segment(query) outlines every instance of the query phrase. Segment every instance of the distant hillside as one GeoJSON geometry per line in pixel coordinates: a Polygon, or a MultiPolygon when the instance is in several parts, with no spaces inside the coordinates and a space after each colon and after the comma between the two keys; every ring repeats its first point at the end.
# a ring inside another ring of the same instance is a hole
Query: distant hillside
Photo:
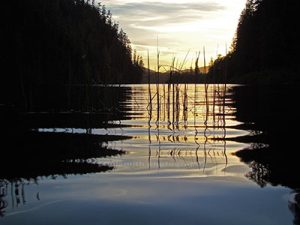
{"type": "MultiPolygon", "coordinates": [[[[170,73],[169,71],[161,73],[160,74],[159,79],[159,83],[202,83],[206,81],[204,81],[205,73],[203,72],[207,71],[208,67],[207,66],[205,71],[205,67],[199,67],[200,73],[196,76],[194,71],[192,71],[188,69],[181,71],[183,72],[173,74],[173,79],[170,80],[170,73]]],[[[157,72],[150,70],[150,83],[157,83],[158,79],[157,72]]],[[[148,83],[149,78],[148,77],[148,69],[144,67],[144,72],[142,76],[141,83],[148,83]]]]}

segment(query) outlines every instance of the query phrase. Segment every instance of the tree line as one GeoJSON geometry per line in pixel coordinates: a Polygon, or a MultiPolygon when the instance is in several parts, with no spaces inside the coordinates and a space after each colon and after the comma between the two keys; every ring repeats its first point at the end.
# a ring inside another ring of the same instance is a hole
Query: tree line
{"type": "Polygon", "coordinates": [[[291,0],[281,1],[283,0],[247,0],[246,5],[241,14],[235,36],[229,53],[225,57],[219,56],[212,64],[209,73],[211,79],[221,82],[225,80],[232,81],[249,82],[253,81],[258,82],[262,80],[269,82],[277,81],[282,82],[290,80],[297,79],[297,73],[299,72],[298,57],[300,48],[299,39],[299,27],[297,17],[298,10],[297,1],[291,0]]]}
{"type": "MultiPolygon", "coordinates": [[[[49,1],[41,0],[16,0],[1,2],[1,39],[0,46],[1,50],[0,61],[1,68],[0,85],[0,103],[14,105],[25,111],[34,110],[35,106],[42,100],[37,90],[49,89],[47,93],[49,104],[67,99],[62,105],[69,101],[69,108],[72,108],[71,98],[75,91],[73,86],[80,85],[85,85],[138,82],[141,78],[142,70],[142,60],[133,63],[130,41],[126,34],[112,18],[110,11],[103,5],[87,0],[53,0],[49,1]]],[[[88,98],[94,97],[87,88],[82,88],[79,94],[83,100],[80,104],[87,104],[88,98]]]]}

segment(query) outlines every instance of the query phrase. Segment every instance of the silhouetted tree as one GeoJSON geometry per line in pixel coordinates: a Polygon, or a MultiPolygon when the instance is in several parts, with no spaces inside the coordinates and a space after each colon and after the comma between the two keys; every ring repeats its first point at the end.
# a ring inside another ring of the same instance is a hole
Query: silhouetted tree
{"type": "MultiPolygon", "coordinates": [[[[230,53],[222,59],[217,59],[211,68],[214,73],[219,70],[221,64],[226,60],[228,76],[231,80],[242,79],[245,74],[257,74],[268,75],[272,79],[273,71],[285,71],[285,74],[295,74],[299,71],[298,60],[298,56],[300,48],[299,39],[299,29],[297,15],[297,1],[289,0],[285,1],[275,0],[248,0],[245,9],[242,11],[235,36],[230,53]]],[[[216,75],[220,78],[225,71],[219,71],[216,75]]],[[[288,80],[290,75],[281,79],[288,80]]]]}
{"type": "MultiPolygon", "coordinates": [[[[17,106],[21,110],[30,111],[35,109],[41,100],[38,91],[49,89],[48,101],[50,110],[54,102],[66,102],[67,97],[70,109],[74,96],[74,85],[84,85],[116,83],[138,82],[141,77],[141,68],[133,63],[131,58],[132,52],[129,39],[123,30],[119,30],[118,24],[113,21],[110,11],[103,5],[95,6],[94,1],[72,0],[54,0],[48,1],[40,0],[14,1],[6,1],[1,4],[2,11],[1,16],[1,38],[0,45],[1,53],[0,64],[2,72],[0,79],[0,104],[9,104],[17,106]]],[[[88,88],[75,90],[81,94],[77,101],[82,101],[82,105],[88,104],[88,99],[93,97],[88,88]]]]}

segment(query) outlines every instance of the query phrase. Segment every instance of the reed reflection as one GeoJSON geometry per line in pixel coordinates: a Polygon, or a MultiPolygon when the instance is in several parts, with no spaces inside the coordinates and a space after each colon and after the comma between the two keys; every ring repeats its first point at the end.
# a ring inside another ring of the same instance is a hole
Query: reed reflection
{"type": "MultiPolygon", "coordinates": [[[[140,102],[140,105],[147,104],[147,112],[143,116],[148,119],[148,139],[149,151],[148,158],[149,168],[154,168],[151,165],[153,156],[157,158],[157,166],[161,169],[161,159],[166,159],[170,158],[175,162],[177,158],[185,162],[185,157],[193,158],[200,169],[201,165],[204,173],[208,160],[208,156],[210,162],[217,164],[224,164],[225,169],[228,162],[228,158],[226,153],[227,145],[226,141],[227,135],[227,130],[226,121],[232,114],[227,96],[226,85],[217,84],[215,85],[208,85],[168,84],[156,84],[155,87],[148,85],[148,97],[144,102],[140,102]],[[155,142],[151,139],[155,133],[155,142]],[[151,153],[156,149],[156,155],[151,153]],[[153,102],[154,95],[157,100],[153,102]],[[220,163],[220,157],[224,159],[220,163]],[[203,162],[200,162],[200,158],[203,158],[203,162]],[[219,157],[218,161],[215,157],[219,157]]],[[[140,92],[146,92],[141,89],[140,92]]]]}

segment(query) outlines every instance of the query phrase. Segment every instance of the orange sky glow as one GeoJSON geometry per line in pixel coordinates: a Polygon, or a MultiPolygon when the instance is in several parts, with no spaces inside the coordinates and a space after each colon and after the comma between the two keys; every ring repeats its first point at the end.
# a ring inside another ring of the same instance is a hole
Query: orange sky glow
{"type": "Polygon", "coordinates": [[[157,40],[160,53],[160,63],[164,65],[169,65],[175,56],[179,63],[182,63],[187,55],[186,63],[183,67],[190,68],[194,61],[198,52],[200,51],[200,65],[203,66],[203,46],[205,46],[206,52],[206,61],[209,62],[211,58],[215,58],[219,54],[224,55],[226,51],[226,46],[229,49],[233,39],[241,12],[245,6],[246,0],[168,0],[105,0],[101,2],[112,12],[114,20],[119,22],[120,25],[127,34],[132,43],[132,47],[137,50],[138,54],[142,56],[145,63],[147,59],[147,50],[150,52],[151,69],[155,69],[156,63],[157,40]]]}

